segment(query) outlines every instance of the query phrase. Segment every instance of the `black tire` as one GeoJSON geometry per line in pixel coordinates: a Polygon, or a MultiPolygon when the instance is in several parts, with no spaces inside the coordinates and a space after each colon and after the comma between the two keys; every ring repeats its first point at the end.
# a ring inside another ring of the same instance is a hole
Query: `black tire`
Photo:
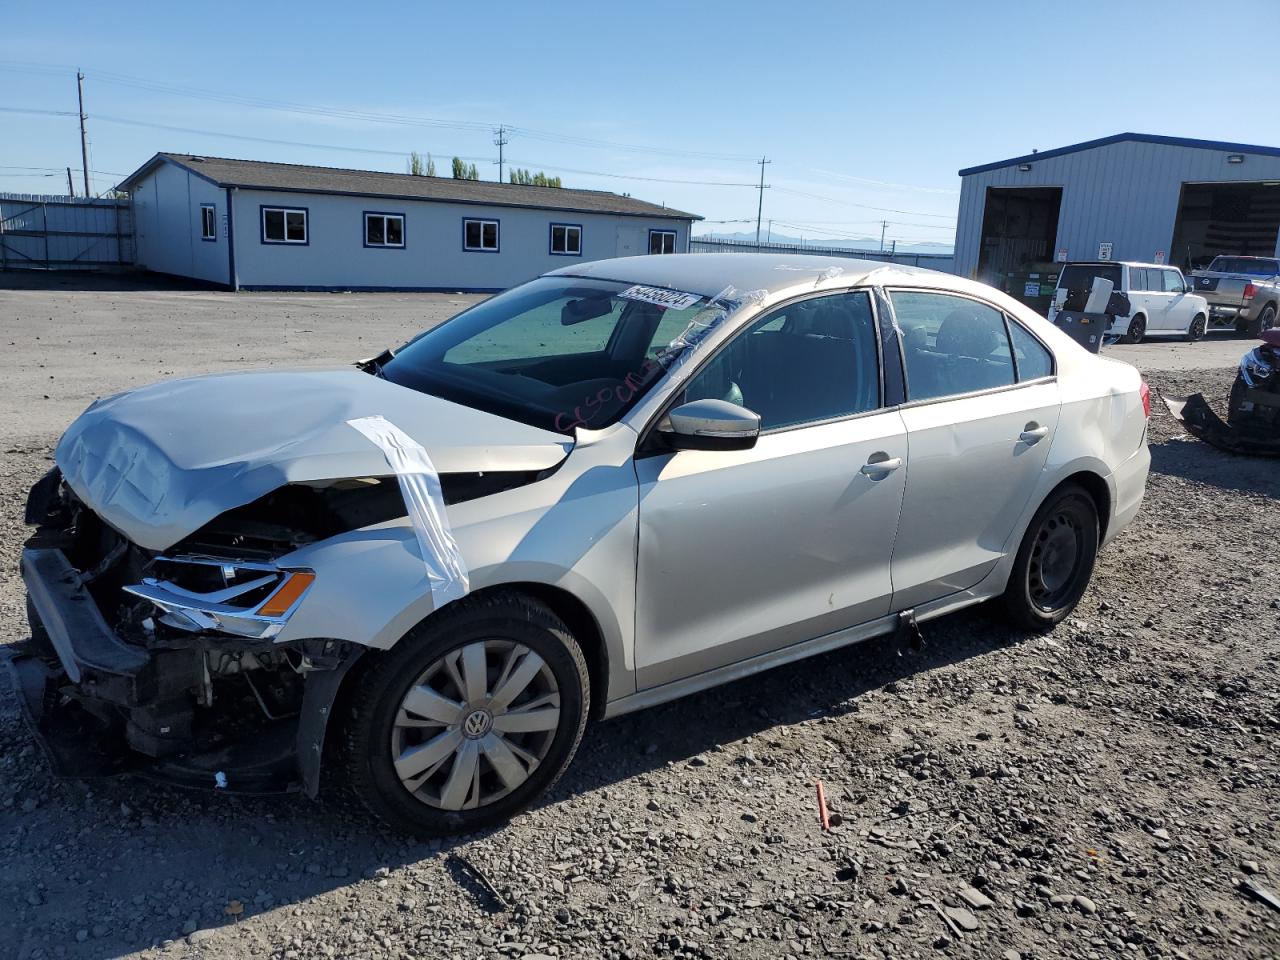
{"type": "Polygon", "coordinates": [[[1260,337],[1263,332],[1272,328],[1275,326],[1277,311],[1274,305],[1269,304],[1256,319],[1249,324],[1248,331],[1251,336],[1255,337],[1260,337]]]}
{"type": "Polygon", "coordinates": [[[1094,568],[1099,544],[1098,507],[1085,489],[1072,482],[1060,487],[1051,494],[1033,517],[1018,551],[1002,601],[1005,614],[1018,627],[1035,631],[1047,631],[1071,614],[1088,585],[1094,568]]]}
{"type": "Polygon", "coordinates": [[[396,830],[422,837],[467,833],[506,822],[551,788],[568,766],[581,740],[589,713],[589,676],[583,653],[567,626],[545,605],[515,592],[505,592],[461,601],[413,630],[359,676],[349,698],[342,739],[342,771],[348,787],[365,806],[396,830]],[[545,755],[523,783],[496,801],[472,809],[444,810],[414,796],[398,779],[391,752],[393,727],[404,696],[430,666],[450,652],[477,641],[507,640],[523,645],[541,657],[555,677],[560,699],[559,721],[545,755]]]}
{"type": "Polygon", "coordinates": [[[1128,344],[1136,344],[1141,343],[1145,335],[1146,329],[1146,320],[1144,315],[1139,314],[1132,318],[1126,333],[1121,338],[1121,343],[1128,344]]]}
{"type": "Polygon", "coordinates": [[[1204,338],[1207,332],[1207,317],[1203,314],[1197,314],[1192,323],[1185,337],[1186,342],[1195,342],[1204,338]]]}

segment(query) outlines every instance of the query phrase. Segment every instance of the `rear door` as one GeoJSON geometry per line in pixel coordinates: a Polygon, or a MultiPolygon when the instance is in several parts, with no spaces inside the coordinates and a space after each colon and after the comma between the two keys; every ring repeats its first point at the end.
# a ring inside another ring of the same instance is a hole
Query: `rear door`
{"type": "Polygon", "coordinates": [[[897,325],[902,332],[908,401],[902,410],[908,438],[908,480],[893,558],[894,610],[907,609],[973,586],[984,577],[1009,548],[1016,524],[1039,481],[1059,421],[1060,399],[1051,353],[1028,331],[987,303],[952,294],[933,291],[893,290],[889,292],[897,325]]]}
{"type": "Polygon", "coordinates": [[[657,452],[638,456],[639,504],[635,664],[641,690],[721,667],[887,615],[891,598],[890,561],[905,484],[906,434],[899,410],[882,407],[877,326],[867,291],[820,296],[779,308],[751,323],[694,374],[677,403],[707,398],[726,399],[760,414],[762,434],[752,450],[657,452]]]}

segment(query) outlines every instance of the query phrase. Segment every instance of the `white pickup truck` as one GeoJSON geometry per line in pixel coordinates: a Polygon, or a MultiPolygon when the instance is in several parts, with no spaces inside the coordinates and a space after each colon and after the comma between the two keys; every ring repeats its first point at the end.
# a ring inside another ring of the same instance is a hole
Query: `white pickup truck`
{"type": "Polygon", "coordinates": [[[1236,331],[1256,337],[1275,326],[1280,305],[1280,257],[1217,256],[1205,270],[1194,271],[1189,279],[1195,292],[1207,299],[1210,309],[1210,323],[1214,326],[1234,326],[1236,331]]]}

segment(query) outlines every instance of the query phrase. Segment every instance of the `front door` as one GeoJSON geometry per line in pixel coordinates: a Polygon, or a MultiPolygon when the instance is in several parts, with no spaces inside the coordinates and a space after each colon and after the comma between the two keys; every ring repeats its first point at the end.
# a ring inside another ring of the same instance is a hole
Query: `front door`
{"type": "Polygon", "coordinates": [[[881,409],[878,349],[870,300],[866,291],[813,297],[778,309],[753,322],[692,377],[679,402],[714,397],[738,403],[762,416],[762,435],[753,449],[729,452],[683,451],[638,458],[639,530],[637,578],[636,664],[640,689],[651,688],[887,615],[892,591],[889,566],[905,483],[906,434],[899,412],[881,409]]]}
{"type": "Polygon", "coordinates": [[[1187,289],[1182,276],[1178,270],[1165,268],[1160,271],[1162,277],[1166,303],[1166,312],[1162,329],[1171,330],[1185,330],[1189,328],[1196,312],[1194,302],[1187,297],[1187,289]]]}
{"type": "Polygon", "coordinates": [[[643,228],[629,224],[621,224],[617,226],[616,239],[616,256],[620,257],[635,256],[647,253],[647,234],[643,228]]]}
{"type": "Polygon", "coordinates": [[[902,412],[908,435],[909,473],[893,560],[894,610],[908,609],[976,585],[1010,548],[1009,540],[1039,480],[1058,424],[1060,401],[1050,353],[1030,333],[987,304],[953,295],[919,291],[893,291],[890,295],[897,324],[903,332],[908,402],[902,412]],[[1017,346],[1017,361],[1009,341],[1012,334],[1017,346]]]}

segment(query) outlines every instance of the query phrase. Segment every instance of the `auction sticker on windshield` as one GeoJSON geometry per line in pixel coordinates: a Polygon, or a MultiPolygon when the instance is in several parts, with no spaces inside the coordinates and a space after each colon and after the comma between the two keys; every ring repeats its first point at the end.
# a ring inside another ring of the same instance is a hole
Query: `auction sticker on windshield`
{"type": "Polygon", "coordinates": [[[701,295],[642,285],[635,285],[617,294],[619,298],[644,302],[654,304],[668,309],[681,310],[691,307],[702,299],[701,295]]]}

